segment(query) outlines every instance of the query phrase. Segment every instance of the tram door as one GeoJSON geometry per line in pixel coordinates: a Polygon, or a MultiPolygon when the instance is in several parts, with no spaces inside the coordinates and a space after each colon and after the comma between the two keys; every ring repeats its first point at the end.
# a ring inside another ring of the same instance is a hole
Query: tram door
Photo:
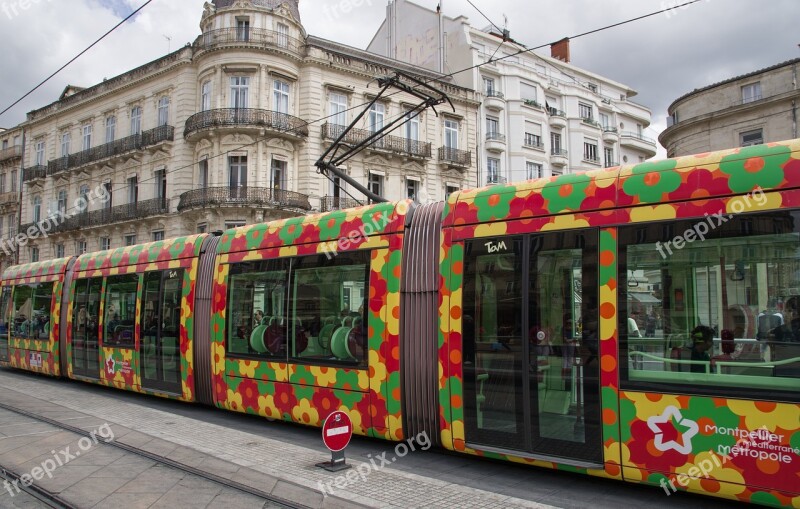
{"type": "Polygon", "coordinates": [[[9,362],[9,351],[8,342],[10,330],[9,326],[11,314],[10,311],[11,293],[12,289],[10,286],[2,287],[2,292],[0,295],[0,361],[5,362],[9,362]]]}
{"type": "Polygon", "coordinates": [[[141,312],[140,373],[143,388],[178,394],[182,393],[181,376],[180,328],[183,269],[167,270],[168,271],[149,272],[144,275],[144,281],[141,312]]]}
{"type": "Polygon", "coordinates": [[[100,357],[98,337],[98,322],[101,292],[103,282],[102,278],[75,280],[75,291],[72,310],[72,332],[71,355],[73,374],[78,376],[96,379],[100,378],[100,357]]]}
{"type": "Polygon", "coordinates": [[[545,455],[595,463],[602,462],[597,344],[597,231],[551,233],[526,237],[509,237],[468,241],[465,245],[463,304],[463,348],[465,428],[467,443],[514,453],[545,455]]]}

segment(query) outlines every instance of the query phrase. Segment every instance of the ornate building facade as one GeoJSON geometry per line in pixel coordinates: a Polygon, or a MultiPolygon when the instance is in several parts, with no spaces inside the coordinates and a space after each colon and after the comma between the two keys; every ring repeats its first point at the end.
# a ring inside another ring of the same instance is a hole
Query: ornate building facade
{"type": "MultiPolygon", "coordinates": [[[[358,204],[349,195],[363,199],[343,182],[334,183],[316,171],[315,162],[376,93],[375,78],[403,72],[430,83],[447,94],[455,108],[435,114],[430,110],[372,144],[343,168],[352,178],[390,200],[411,197],[420,202],[438,200],[457,189],[476,186],[476,160],[468,150],[448,150],[444,139],[455,136],[463,147],[475,146],[477,133],[475,120],[480,101],[473,91],[453,84],[443,75],[307,34],[300,20],[297,0],[216,0],[205,5],[201,21],[201,34],[193,43],[162,58],[88,88],[67,87],[57,102],[31,112],[20,127],[25,133],[20,233],[28,233],[28,244],[19,250],[21,262],[71,255],[197,232],[209,231],[358,204]]],[[[390,93],[373,105],[346,141],[357,142],[409,111],[419,100],[407,93],[390,93]]]]}
{"type": "Polygon", "coordinates": [[[8,130],[0,128],[0,270],[4,270],[16,262],[16,251],[12,248],[13,244],[11,239],[15,238],[17,227],[19,223],[20,181],[20,173],[23,150],[23,130],[19,128],[8,130]]]}

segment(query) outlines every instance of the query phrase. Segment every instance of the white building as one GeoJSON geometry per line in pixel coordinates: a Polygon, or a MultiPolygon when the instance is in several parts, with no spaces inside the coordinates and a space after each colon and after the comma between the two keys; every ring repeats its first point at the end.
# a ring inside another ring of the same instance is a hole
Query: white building
{"type": "Polygon", "coordinates": [[[457,85],[482,91],[483,101],[480,110],[478,141],[476,147],[457,147],[475,149],[479,155],[479,180],[483,183],[497,183],[594,169],[644,161],[656,154],[656,141],[643,134],[651,121],[651,110],[629,100],[637,94],[631,88],[607,78],[569,64],[569,40],[564,40],[552,47],[552,57],[530,52],[514,55],[524,49],[511,41],[505,42],[496,29],[475,29],[463,15],[453,19],[405,0],[389,0],[387,16],[368,47],[369,51],[447,74],[492,61],[488,64],[452,76],[457,85]]]}

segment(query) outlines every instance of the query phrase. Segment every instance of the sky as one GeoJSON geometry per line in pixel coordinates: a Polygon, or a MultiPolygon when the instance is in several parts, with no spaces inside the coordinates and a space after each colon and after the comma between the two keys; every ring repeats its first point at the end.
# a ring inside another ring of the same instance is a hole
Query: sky
{"type": "MultiPolygon", "coordinates": [[[[572,40],[571,49],[573,64],[627,85],[640,92],[634,100],[652,109],[654,121],[646,134],[655,138],[665,128],[668,104],[691,90],[800,56],[800,38],[795,25],[800,16],[800,0],[702,0],[696,4],[633,23],[572,40]]],[[[141,5],[146,0],[0,0],[0,112],[141,5]]],[[[199,23],[204,0],[154,0],[146,8],[0,119],[0,127],[12,127],[25,119],[25,112],[54,102],[66,85],[90,86],[155,59],[194,40],[200,33],[199,23]]],[[[528,46],[541,45],[678,4],[683,0],[471,0],[494,23],[502,26],[507,18],[512,38],[528,46]]],[[[301,19],[307,33],[365,49],[385,16],[386,0],[300,0],[301,19]]],[[[482,28],[490,23],[465,0],[415,0],[433,10],[440,1],[447,16],[466,15],[475,27],[482,28]]]]}

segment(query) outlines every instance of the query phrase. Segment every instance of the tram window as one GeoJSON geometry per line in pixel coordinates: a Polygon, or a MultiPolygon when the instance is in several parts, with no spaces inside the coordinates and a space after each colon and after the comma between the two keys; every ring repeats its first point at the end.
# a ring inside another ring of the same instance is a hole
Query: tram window
{"type": "Polygon", "coordinates": [[[13,295],[14,309],[14,316],[13,331],[15,336],[19,338],[39,340],[49,340],[50,334],[50,320],[51,302],[53,294],[53,282],[33,285],[16,285],[13,295]]]}
{"type": "Polygon", "coordinates": [[[9,330],[8,326],[11,315],[9,307],[11,300],[11,286],[6,286],[2,288],[2,294],[0,297],[0,361],[9,361],[8,340],[8,336],[9,330]]]}
{"type": "Polygon", "coordinates": [[[366,365],[367,339],[367,300],[369,285],[369,274],[370,252],[344,252],[331,259],[326,256],[307,257],[293,260],[292,275],[292,289],[289,330],[290,356],[303,362],[320,363],[345,363],[357,365],[366,365]]]}
{"type": "Polygon", "coordinates": [[[229,355],[285,360],[288,330],[286,316],[286,303],[289,261],[285,259],[260,262],[250,262],[233,265],[230,272],[229,283],[229,294],[226,320],[227,326],[227,351],[229,355]]]}
{"type": "Polygon", "coordinates": [[[124,275],[109,277],[106,282],[104,313],[104,331],[103,342],[104,346],[119,348],[135,348],[134,332],[137,291],[139,278],[137,274],[124,275]]]}
{"type": "Polygon", "coordinates": [[[629,382],[682,385],[693,391],[705,389],[740,394],[742,390],[787,391],[787,397],[796,398],[800,379],[800,216],[800,212],[777,212],[732,218],[715,229],[708,227],[708,220],[675,222],[673,228],[665,229],[661,223],[648,226],[644,240],[636,235],[641,226],[620,228],[620,284],[619,321],[623,375],[629,382]],[[674,233],[687,232],[676,245],[675,238],[665,238],[663,232],[670,230],[674,233]],[[697,237],[698,230],[706,232],[704,241],[697,237]]]}

